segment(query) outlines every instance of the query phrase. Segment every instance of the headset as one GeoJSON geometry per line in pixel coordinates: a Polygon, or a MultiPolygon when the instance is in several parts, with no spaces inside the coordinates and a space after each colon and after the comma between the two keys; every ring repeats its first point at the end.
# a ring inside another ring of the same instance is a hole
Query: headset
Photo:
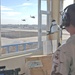
{"type": "MultiPolygon", "coordinates": [[[[64,9],[64,11],[62,15],[62,23],[60,27],[60,28],[65,29],[65,27],[69,27],[71,23],[72,24],[75,24],[75,16],[71,16],[71,12],[72,13],[75,13],[75,3],[73,4],[72,4],[68,6],[64,9]]],[[[75,14],[74,14],[74,15],[75,15],[75,14]]]]}

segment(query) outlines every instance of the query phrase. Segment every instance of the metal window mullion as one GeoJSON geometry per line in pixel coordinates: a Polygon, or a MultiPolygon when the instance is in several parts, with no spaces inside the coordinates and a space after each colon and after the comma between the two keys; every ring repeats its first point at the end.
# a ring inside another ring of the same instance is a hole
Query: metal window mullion
{"type": "Polygon", "coordinates": [[[48,11],[47,18],[47,31],[51,30],[50,29],[51,23],[51,5],[52,1],[51,3],[52,0],[47,0],[47,13],[48,11]]]}
{"type": "Polygon", "coordinates": [[[60,25],[62,21],[62,17],[63,9],[63,0],[60,0],[60,13],[59,11],[60,17],[60,23],[59,23],[60,25]]]}
{"type": "Polygon", "coordinates": [[[41,14],[41,0],[38,0],[38,48],[42,48],[42,31],[41,24],[42,26],[41,19],[42,15],[41,14]]]}
{"type": "MultiPolygon", "coordinates": [[[[2,52],[1,47],[1,24],[0,25],[0,57],[2,52]]],[[[0,15],[1,17],[1,13],[0,15]]],[[[0,22],[1,23],[1,19],[0,22]]]]}

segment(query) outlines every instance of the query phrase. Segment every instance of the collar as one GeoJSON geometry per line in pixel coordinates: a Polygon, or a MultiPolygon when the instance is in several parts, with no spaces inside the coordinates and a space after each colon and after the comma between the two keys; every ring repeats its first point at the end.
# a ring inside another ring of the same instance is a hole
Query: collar
{"type": "Polygon", "coordinates": [[[71,36],[70,36],[66,42],[67,43],[71,42],[73,40],[74,42],[75,38],[75,34],[71,36]]]}

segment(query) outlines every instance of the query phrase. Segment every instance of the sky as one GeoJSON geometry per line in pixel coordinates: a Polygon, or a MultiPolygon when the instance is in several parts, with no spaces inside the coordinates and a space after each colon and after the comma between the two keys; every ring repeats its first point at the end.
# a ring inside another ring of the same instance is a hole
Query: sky
{"type": "MultiPolygon", "coordinates": [[[[38,0],[1,0],[1,24],[37,24],[38,22],[38,0]],[[35,18],[31,18],[30,16],[35,16],[35,18]],[[25,19],[25,21],[22,20],[25,19]]],[[[64,0],[64,8],[68,5],[74,2],[72,1],[74,0],[64,0]]],[[[42,9],[46,10],[46,4],[44,1],[42,4],[42,9]]]]}
{"type": "Polygon", "coordinates": [[[20,24],[25,23],[28,24],[31,20],[32,23],[38,21],[36,20],[37,18],[38,13],[37,15],[38,10],[37,5],[38,7],[37,0],[2,0],[1,3],[1,23],[4,24],[2,23],[7,24],[5,23],[9,24],[7,23],[11,24],[9,23],[15,24],[19,23],[20,24]],[[30,17],[30,15],[33,16],[35,16],[35,19],[30,17]],[[27,21],[22,21],[22,19],[25,19],[27,21]],[[34,3],[34,4],[33,5],[33,3],[34,3]]]}
{"type": "Polygon", "coordinates": [[[64,0],[64,4],[63,8],[64,8],[69,5],[73,3],[75,1],[73,0],[64,0]]]}

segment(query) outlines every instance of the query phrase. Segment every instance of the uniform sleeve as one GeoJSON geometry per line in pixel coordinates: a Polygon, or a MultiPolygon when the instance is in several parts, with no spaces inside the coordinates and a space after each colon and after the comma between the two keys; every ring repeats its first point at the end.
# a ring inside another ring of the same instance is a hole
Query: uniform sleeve
{"type": "Polygon", "coordinates": [[[61,50],[57,50],[54,54],[53,57],[52,70],[50,75],[71,75],[69,74],[70,72],[70,59],[68,55],[67,56],[66,52],[62,52],[61,50]]]}

